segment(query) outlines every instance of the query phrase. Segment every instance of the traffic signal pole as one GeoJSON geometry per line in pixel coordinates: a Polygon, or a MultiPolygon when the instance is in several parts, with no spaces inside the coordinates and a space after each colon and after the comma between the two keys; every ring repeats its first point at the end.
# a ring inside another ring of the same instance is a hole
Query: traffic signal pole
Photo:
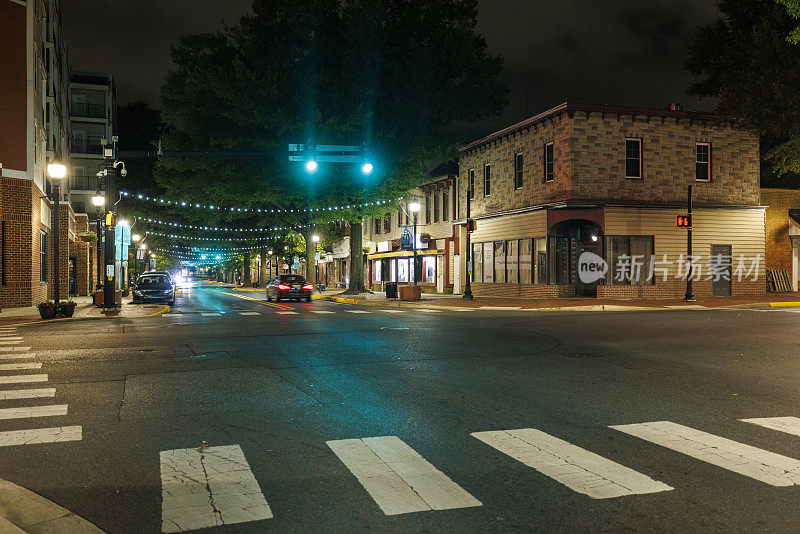
{"type": "Polygon", "coordinates": [[[472,268],[470,267],[471,255],[472,255],[470,230],[469,226],[471,217],[470,208],[470,198],[471,194],[469,182],[468,180],[468,184],[466,200],[466,238],[465,242],[466,248],[466,280],[464,293],[462,298],[468,300],[472,300],[474,299],[471,287],[472,268]]]}
{"type": "Polygon", "coordinates": [[[687,201],[689,224],[687,236],[687,263],[688,261],[686,291],[683,301],[688,302],[695,302],[695,296],[693,292],[693,287],[692,283],[693,273],[692,246],[692,227],[693,223],[692,218],[692,185],[688,185],[688,197],[687,201]]]}
{"type": "Polygon", "coordinates": [[[104,283],[104,299],[103,308],[108,309],[116,308],[115,295],[115,264],[116,254],[115,250],[116,202],[116,171],[114,164],[113,149],[108,149],[104,147],[104,160],[106,175],[106,205],[108,209],[106,213],[104,260],[105,270],[103,279],[104,283]]]}

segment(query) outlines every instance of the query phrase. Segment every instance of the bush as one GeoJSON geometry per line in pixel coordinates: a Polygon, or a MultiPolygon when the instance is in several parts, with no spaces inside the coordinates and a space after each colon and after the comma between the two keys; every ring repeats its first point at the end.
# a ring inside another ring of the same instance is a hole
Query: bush
{"type": "Polygon", "coordinates": [[[38,305],[38,309],[40,313],[41,319],[51,319],[55,316],[56,310],[54,302],[46,301],[38,305]]]}
{"type": "Polygon", "coordinates": [[[76,306],[76,302],[69,300],[71,301],[63,302],[59,303],[58,314],[67,317],[72,317],[74,313],[76,306]]]}

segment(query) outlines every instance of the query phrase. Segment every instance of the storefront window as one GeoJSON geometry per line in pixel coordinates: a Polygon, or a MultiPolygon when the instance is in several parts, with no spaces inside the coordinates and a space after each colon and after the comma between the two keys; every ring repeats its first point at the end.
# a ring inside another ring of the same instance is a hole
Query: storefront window
{"type": "Polygon", "coordinates": [[[424,256],[422,259],[423,281],[427,283],[436,283],[436,256],[424,256]]]}
{"type": "Polygon", "coordinates": [[[398,282],[403,283],[409,282],[409,261],[407,258],[397,259],[398,282]]]}
{"type": "Polygon", "coordinates": [[[537,284],[548,284],[548,270],[547,247],[547,238],[534,238],[534,251],[536,275],[535,279],[537,284]]]}
{"type": "Polygon", "coordinates": [[[374,260],[373,265],[374,281],[379,283],[383,280],[381,280],[382,260],[374,260]]]}
{"type": "Polygon", "coordinates": [[[569,237],[559,236],[549,237],[550,241],[550,250],[548,270],[553,275],[549,277],[549,282],[553,284],[564,285],[575,283],[573,277],[572,261],[575,239],[569,237]]]}
{"type": "Polygon", "coordinates": [[[518,270],[518,240],[510,240],[506,242],[506,283],[519,283],[518,270]]]}
{"type": "Polygon", "coordinates": [[[473,265],[473,275],[472,282],[480,282],[483,280],[482,267],[482,243],[476,243],[472,245],[473,249],[472,257],[473,265]]]}
{"type": "Polygon", "coordinates": [[[484,267],[483,272],[483,282],[488,283],[494,282],[494,249],[492,241],[484,244],[483,249],[483,263],[484,267]]]}
{"type": "Polygon", "coordinates": [[[389,272],[389,281],[392,282],[396,282],[397,280],[396,272],[397,266],[397,260],[395,259],[391,259],[390,261],[389,272]]]}
{"type": "Polygon", "coordinates": [[[506,282],[506,266],[505,245],[504,241],[494,242],[494,282],[498,283],[502,283],[506,282]]]}
{"type": "Polygon", "coordinates": [[[606,282],[607,284],[622,285],[646,285],[654,283],[654,277],[650,278],[651,264],[653,260],[654,242],[653,236],[610,236],[605,239],[607,261],[612,262],[606,282]]]}
{"type": "Polygon", "coordinates": [[[532,245],[533,241],[530,239],[520,239],[518,247],[518,257],[519,283],[524,284],[530,284],[533,280],[532,245]]]}

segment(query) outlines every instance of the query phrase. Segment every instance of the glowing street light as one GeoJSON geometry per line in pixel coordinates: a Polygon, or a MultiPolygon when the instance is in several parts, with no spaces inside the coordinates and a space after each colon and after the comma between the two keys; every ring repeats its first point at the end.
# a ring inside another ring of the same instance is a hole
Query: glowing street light
{"type": "Polygon", "coordinates": [[[361,170],[362,174],[367,175],[371,174],[374,169],[374,167],[372,163],[368,162],[364,162],[361,167],[361,170]]]}
{"type": "Polygon", "coordinates": [[[131,239],[135,242],[137,242],[141,240],[141,236],[138,234],[133,234],[131,237],[131,239]]]}
{"type": "Polygon", "coordinates": [[[309,159],[305,164],[305,168],[307,172],[311,173],[315,173],[318,169],[318,163],[313,159],[309,159]]]}
{"type": "Polygon", "coordinates": [[[313,235],[312,236],[312,240],[314,243],[318,243],[320,239],[319,235],[315,234],[313,235]]]}

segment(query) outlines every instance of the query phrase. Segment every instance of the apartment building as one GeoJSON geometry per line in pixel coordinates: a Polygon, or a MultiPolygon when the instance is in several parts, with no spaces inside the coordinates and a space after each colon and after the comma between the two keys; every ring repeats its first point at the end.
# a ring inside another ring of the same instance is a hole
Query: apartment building
{"type": "Polygon", "coordinates": [[[60,297],[88,291],[88,269],[89,245],[77,238],[89,228],[86,216],[76,216],[69,202],[69,183],[62,183],[60,199],[53,198],[53,185],[46,174],[47,163],[55,158],[67,163],[70,157],[67,89],[69,77],[67,50],[62,38],[60,4],[59,0],[0,0],[0,73],[0,143],[0,306],[11,307],[35,305],[53,296],[53,249],[58,245],[60,254],[60,297]],[[53,208],[56,201],[60,203],[59,221],[53,221],[53,208]],[[59,243],[54,242],[52,229],[59,223],[59,243]]]}
{"type": "Polygon", "coordinates": [[[765,245],[765,211],[759,200],[759,140],[757,134],[720,121],[713,114],[684,111],[676,104],[665,110],[565,103],[465,146],[459,164],[458,210],[459,266],[463,280],[469,275],[475,295],[538,297],[592,296],[615,298],[675,298],[684,296],[687,248],[686,230],[676,227],[676,216],[686,213],[687,187],[693,185],[693,286],[696,295],[735,295],[765,293],[764,267],[765,245]],[[585,283],[578,274],[578,260],[584,252],[592,252],[607,262],[608,270],[597,282],[585,283]],[[464,224],[468,192],[477,229],[471,236],[471,262],[467,263],[464,224]],[[749,273],[743,278],[735,276],[743,264],[749,273]]]}

